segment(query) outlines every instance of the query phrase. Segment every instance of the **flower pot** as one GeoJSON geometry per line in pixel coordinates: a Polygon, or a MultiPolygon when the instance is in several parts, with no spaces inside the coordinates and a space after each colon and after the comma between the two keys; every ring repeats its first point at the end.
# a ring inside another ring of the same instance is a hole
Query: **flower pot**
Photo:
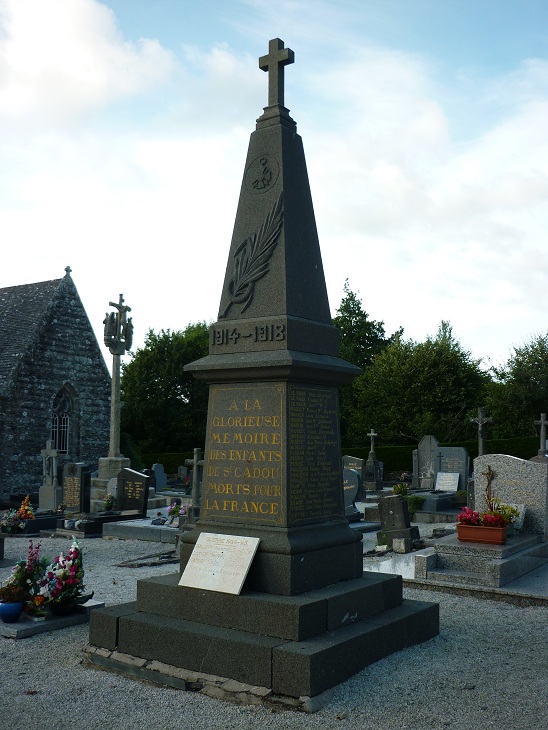
{"type": "Polygon", "coordinates": [[[66,616],[70,615],[76,611],[78,604],[76,601],[63,601],[57,603],[53,602],[49,604],[49,608],[53,616],[60,617],[66,616]]]}
{"type": "Polygon", "coordinates": [[[457,536],[459,541],[480,543],[489,544],[505,544],[507,537],[507,533],[508,527],[488,527],[480,525],[469,525],[457,523],[457,536]]]}
{"type": "Polygon", "coordinates": [[[0,617],[4,623],[13,623],[19,620],[23,610],[24,604],[23,602],[11,603],[4,603],[0,602],[0,617]]]}

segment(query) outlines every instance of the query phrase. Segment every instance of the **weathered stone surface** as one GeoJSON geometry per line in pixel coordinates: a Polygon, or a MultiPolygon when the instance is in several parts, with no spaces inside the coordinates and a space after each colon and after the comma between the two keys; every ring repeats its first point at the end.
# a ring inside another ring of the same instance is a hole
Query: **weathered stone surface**
{"type": "Polygon", "coordinates": [[[109,419],[110,376],[89,320],[68,270],[66,276],[60,279],[0,289],[0,394],[3,416],[2,441],[0,445],[0,496],[7,500],[10,493],[27,492],[32,488],[37,492],[42,483],[42,465],[39,458],[41,448],[51,436],[52,402],[69,409],[68,453],[61,455],[60,461],[86,462],[93,468],[108,447],[109,419]]]}
{"type": "Polygon", "coordinates": [[[516,457],[498,454],[490,454],[474,459],[474,476],[475,484],[473,509],[485,510],[485,491],[487,484],[487,471],[490,466],[494,474],[491,485],[493,495],[500,498],[504,503],[513,503],[524,504],[526,508],[523,530],[543,535],[544,539],[548,539],[548,463],[523,460],[516,457]]]}

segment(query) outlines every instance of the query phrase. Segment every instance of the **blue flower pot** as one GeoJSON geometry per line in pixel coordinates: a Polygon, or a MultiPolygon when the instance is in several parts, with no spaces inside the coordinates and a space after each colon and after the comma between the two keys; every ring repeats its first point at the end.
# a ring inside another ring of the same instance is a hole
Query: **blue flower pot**
{"type": "Polygon", "coordinates": [[[13,623],[18,621],[21,615],[23,610],[24,604],[23,602],[13,603],[4,603],[0,602],[0,617],[4,623],[13,623]]]}

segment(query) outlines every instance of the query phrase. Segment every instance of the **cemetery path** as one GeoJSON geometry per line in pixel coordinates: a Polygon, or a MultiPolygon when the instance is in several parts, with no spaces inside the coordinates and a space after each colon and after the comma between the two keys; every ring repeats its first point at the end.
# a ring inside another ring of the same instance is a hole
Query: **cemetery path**
{"type": "MultiPolygon", "coordinates": [[[[194,729],[219,727],[243,730],[294,728],[344,728],[348,730],[467,730],[472,727],[530,730],[545,714],[544,702],[548,692],[548,668],[545,649],[548,637],[548,607],[523,607],[414,589],[404,589],[405,598],[440,603],[440,635],[433,640],[392,655],[366,669],[336,688],[331,703],[313,715],[271,711],[263,707],[237,706],[213,700],[196,693],[161,688],[82,666],[82,648],[88,641],[88,628],[86,624],[15,641],[0,638],[0,683],[3,701],[0,727],[21,730],[34,728],[38,717],[52,730],[71,730],[76,724],[91,730],[145,727],[149,730],[165,730],[181,723],[194,729]]],[[[87,588],[95,591],[95,597],[109,605],[134,600],[137,579],[177,571],[177,565],[120,567],[120,563],[152,555],[151,542],[94,539],[82,541],[87,588]]],[[[6,540],[5,558],[14,561],[25,557],[27,540],[6,540]]],[[[51,557],[68,548],[69,541],[56,538],[43,538],[42,553],[51,557]]],[[[0,567],[0,581],[10,575],[10,567],[0,567]]]]}

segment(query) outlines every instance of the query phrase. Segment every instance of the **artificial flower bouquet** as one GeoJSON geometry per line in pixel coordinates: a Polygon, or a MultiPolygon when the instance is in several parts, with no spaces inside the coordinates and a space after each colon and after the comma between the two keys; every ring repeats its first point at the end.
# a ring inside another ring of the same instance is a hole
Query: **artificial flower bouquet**
{"type": "Polygon", "coordinates": [[[74,540],[66,556],[62,552],[47,566],[41,584],[40,595],[44,596],[44,602],[48,604],[73,604],[82,603],[89,599],[93,594],[83,595],[85,587],[83,580],[84,574],[82,553],[78,542],[74,540]]]}

